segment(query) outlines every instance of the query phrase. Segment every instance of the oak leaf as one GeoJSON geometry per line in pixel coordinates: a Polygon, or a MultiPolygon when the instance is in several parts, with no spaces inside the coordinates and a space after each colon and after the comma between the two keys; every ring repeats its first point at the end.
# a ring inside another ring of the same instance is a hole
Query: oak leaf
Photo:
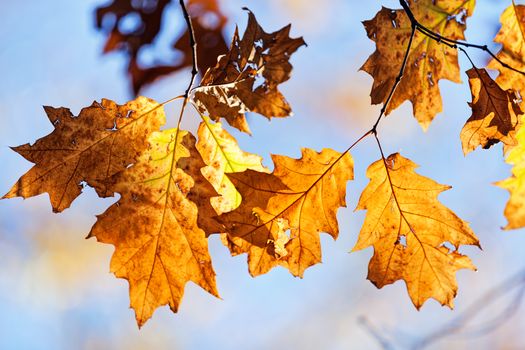
{"type": "Polygon", "coordinates": [[[230,248],[235,254],[248,253],[249,273],[254,276],[264,274],[277,265],[285,266],[295,276],[303,277],[305,269],[321,261],[320,232],[326,232],[336,239],[339,232],[336,214],[338,207],[345,207],[346,182],[353,179],[353,161],[348,151],[342,154],[326,148],[319,153],[305,147],[302,152],[302,159],[296,159],[276,155],[272,156],[275,166],[273,173],[269,174],[249,170],[228,175],[242,196],[242,203],[236,210],[220,215],[219,220],[224,223],[228,235],[230,248]]]}
{"type": "Polygon", "coordinates": [[[451,187],[436,183],[432,180],[415,173],[416,164],[396,153],[386,159],[374,162],[367,170],[367,177],[371,179],[360,198],[356,210],[367,210],[366,217],[357,242],[353,250],[360,250],[370,246],[374,246],[374,254],[369,265],[368,279],[379,288],[401,279],[405,281],[412,303],[419,309],[427,299],[434,298],[442,304],[452,307],[457,288],[455,272],[460,269],[475,269],[469,258],[456,252],[460,245],[479,245],[478,240],[467,224],[437,200],[437,195],[451,187]],[[452,251],[446,246],[446,241],[455,247],[452,251]]]}
{"type": "Polygon", "coordinates": [[[117,277],[129,280],[131,306],[135,311],[137,322],[140,327],[151,317],[157,307],[168,304],[172,311],[176,312],[183,295],[185,285],[188,281],[192,281],[213,295],[218,296],[214,272],[208,250],[206,234],[198,225],[198,206],[189,199],[189,194],[202,176],[200,169],[205,166],[195,147],[195,139],[189,132],[172,129],[153,133],[150,138],[150,146],[141,156],[137,163],[124,172],[114,177],[112,183],[114,191],[121,194],[121,199],[99,216],[89,235],[96,237],[98,241],[115,245],[115,251],[111,261],[111,270],[117,277]]]}
{"type": "MultiPolygon", "coordinates": [[[[516,69],[521,71],[525,71],[525,5],[517,5],[513,2],[501,15],[500,20],[502,25],[500,30],[493,41],[502,44],[502,48],[496,56],[502,61],[516,69]]],[[[498,61],[494,59],[489,62],[487,67],[491,69],[496,69],[500,72],[495,81],[505,90],[511,89],[517,94],[515,98],[523,109],[525,105],[523,102],[523,95],[525,92],[525,77],[524,75],[502,66],[498,61]]]]}
{"type": "Polygon", "coordinates": [[[211,199],[211,203],[218,215],[231,211],[238,207],[241,202],[241,196],[233,184],[228,178],[226,174],[238,172],[242,172],[248,169],[254,170],[260,172],[269,172],[262,164],[262,159],[260,156],[242,151],[237,143],[236,139],[223,129],[221,123],[214,123],[206,117],[203,117],[203,121],[198,128],[198,137],[197,148],[207,166],[201,170],[205,178],[209,181],[220,196],[211,199]]]}
{"type": "Polygon", "coordinates": [[[512,171],[512,176],[496,184],[501,187],[508,190],[510,194],[510,198],[506,205],[504,213],[509,223],[505,227],[506,230],[525,227],[525,128],[521,127],[516,134],[517,145],[509,151],[506,158],[506,162],[513,166],[512,171]]]}
{"type": "MultiPolygon", "coordinates": [[[[457,51],[432,39],[416,30],[404,74],[385,112],[387,115],[407,100],[411,101],[414,115],[422,127],[426,129],[437,114],[442,111],[442,101],[438,84],[440,79],[447,79],[457,83],[461,82],[458,61],[457,51]]],[[[363,21],[368,37],[376,43],[376,50],[367,60],[361,68],[374,78],[371,94],[371,100],[373,104],[384,104],[395,83],[397,75],[400,70],[409,41],[411,33],[411,23],[404,10],[394,10],[383,7],[372,20],[363,21]]],[[[465,21],[472,13],[475,5],[475,0],[457,0],[449,1],[421,0],[417,1],[408,0],[409,5],[415,17],[421,24],[447,38],[456,40],[464,39],[465,21]]]]}
{"type": "Polygon", "coordinates": [[[486,149],[500,141],[507,147],[516,145],[515,132],[518,126],[519,116],[523,113],[515,99],[515,95],[511,90],[505,91],[490,77],[485,69],[472,68],[466,72],[468,76],[472,95],[472,103],[469,103],[472,109],[472,115],[466,123],[461,132],[462,145],[464,154],[469,153],[479,146],[481,146],[486,149]]]}
{"type": "MultiPolygon", "coordinates": [[[[192,48],[189,43],[189,32],[187,26],[174,42],[173,47],[181,58],[175,62],[157,63],[146,65],[140,59],[140,53],[146,49],[152,51],[153,44],[160,36],[161,29],[170,4],[178,6],[178,2],[169,0],[149,1],[114,0],[110,3],[96,8],[96,27],[107,34],[104,53],[115,51],[123,52],[128,60],[128,72],[134,93],[137,94],[144,86],[153,82],[158,78],[166,75],[192,66],[192,48]]],[[[187,4],[188,13],[191,17],[196,41],[199,45],[197,56],[198,67],[201,72],[205,72],[208,68],[215,65],[217,57],[227,52],[227,45],[222,34],[227,20],[225,16],[220,9],[216,0],[189,0],[187,4]]]]}
{"type": "Polygon", "coordinates": [[[82,183],[84,182],[95,188],[99,196],[106,197],[114,194],[106,187],[106,179],[124,170],[135,161],[140,154],[147,146],[147,136],[165,122],[163,107],[151,99],[140,97],[123,105],[117,105],[114,101],[103,99],[101,103],[95,102],[89,107],[83,108],[76,117],[66,108],[43,107],[54,129],[50,134],[38,140],[33,145],[27,144],[12,148],[35,165],[25,174],[18,181],[3,198],[10,198],[18,196],[25,198],[47,192],[54,212],[60,212],[69,207],[74,199],[82,193],[82,183]]]}
{"type": "Polygon", "coordinates": [[[229,124],[244,132],[250,132],[245,117],[246,112],[255,112],[267,117],[285,117],[291,115],[291,108],[277,87],[290,78],[292,66],[289,62],[291,55],[301,46],[306,44],[302,38],[290,38],[289,34],[291,26],[289,25],[273,33],[266,33],[258,23],[253,13],[248,10],[248,25],[241,40],[239,36],[238,29],[236,28],[228,53],[220,57],[215,67],[209,69],[205,74],[199,87],[195,89],[193,101],[199,111],[216,121],[223,117],[229,124]],[[258,85],[255,80],[260,76],[265,80],[258,85]]]}

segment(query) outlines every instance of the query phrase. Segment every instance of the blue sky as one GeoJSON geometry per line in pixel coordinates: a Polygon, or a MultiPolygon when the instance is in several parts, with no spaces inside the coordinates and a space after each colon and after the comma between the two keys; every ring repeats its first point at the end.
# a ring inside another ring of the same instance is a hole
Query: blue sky
{"type": "MultiPolygon", "coordinates": [[[[438,328],[462,312],[483,293],[523,267],[524,230],[506,232],[499,229],[506,223],[502,213],[508,194],[491,184],[510,175],[499,145],[488,151],[478,150],[464,158],[458,134],[470,113],[467,103],[471,99],[465,74],[461,85],[441,81],[445,109],[424,134],[412,116],[408,102],[382,122],[380,132],[386,153],[399,152],[420,165],[419,173],[454,187],[439,198],[472,226],[484,249],[464,248],[479,269],[457,273],[460,288],[454,312],[430,300],[418,313],[411,304],[402,281],[378,290],[365,279],[371,249],[350,254],[364,217],[364,212],[352,212],[367,181],[364,170],[380,156],[371,138],[353,149],[356,180],[348,183],[347,208],[339,210],[340,238],[335,242],[325,234],[322,238],[324,263],[309,269],[302,280],[294,278],[281,268],[254,279],[248,276],[245,256],[231,258],[216,237],[209,242],[222,300],[216,299],[189,283],[179,314],[174,314],[162,307],[139,332],[129,305],[127,283],[109,274],[109,259],[114,248],[83,239],[96,218],[114,199],[101,200],[89,189],[64,214],[53,214],[46,195],[23,201],[19,199],[0,201],[0,344],[1,349],[47,349],[68,348],[91,349],[206,349],[283,349],[288,348],[379,349],[379,344],[358,322],[363,315],[385,335],[394,335],[402,345],[438,328]]],[[[345,149],[373,123],[380,107],[369,105],[370,77],[358,69],[375,47],[366,37],[360,21],[374,17],[381,5],[397,8],[397,1],[364,2],[352,0],[311,1],[289,0],[253,1],[223,0],[230,33],[237,22],[242,29],[247,17],[240,7],[248,5],[266,30],[275,30],[291,22],[293,36],[303,35],[308,45],[293,56],[294,77],[281,88],[294,108],[294,117],[270,121],[255,115],[249,117],[254,136],[235,134],[244,149],[264,155],[266,165],[271,165],[269,153],[299,156],[301,147],[345,149]]],[[[7,147],[34,141],[52,130],[41,106],[68,106],[74,113],[104,97],[123,103],[130,98],[121,55],[101,56],[104,37],[94,29],[93,9],[100,1],[26,1],[3,3],[0,30],[0,62],[3,80],[0,89],[0,192],[4,193],[31,165],[7,147]]],[[[434,348],[518,348],[525,318],[519,315],[509,323],[484,337],[449,338],[434,348]]],[[[498,16],[511,1],[479,0],[473,19],[468,20],[467,38],[473,42],[490,43],[498,28],[498,16]]],[[[144,91],[144,95],[162,101],[182,93],[190,73],[186,71],[162,80],[144,91]]],[[[488,56],[472,50],[471,56],[480,66],[487,62],[488,56]]],[[[510,299],[505,297],[477,321],[481,322],[510,299]]],[[[176,103],[166,109],[172,124],[178,107],[176,103]]],[[[184,126],[192,130],[197,124],[190,112],[184,126]]],[[[469,67],[461,57],[462,71],[469,67]]]]}

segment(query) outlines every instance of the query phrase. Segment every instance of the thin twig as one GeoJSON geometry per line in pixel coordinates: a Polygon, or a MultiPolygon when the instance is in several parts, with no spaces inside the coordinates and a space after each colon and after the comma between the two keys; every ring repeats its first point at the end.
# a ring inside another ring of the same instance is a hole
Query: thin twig
{"type": "Polygon", "coordinates": [[[405,0],[399,0],[401,5],[408,17],[412,25],[415,25],[418,30],[422,33],[436,41],[443,43],[451,47],[456,48],[459,46],[463,46],[469,48],[475,48],[484,51],[504,67],[520,74],[525,75],[525,72],[517,69],[511,66],[504,62],[495,54],[489,49],[487,45],[483,45],[475,44],[464,41],[451,39],[443,36],[433,31],[422,24],[416,19],[408,4],[405,0]]]}
{"type": "Polygon", "coordinates": [[[395,80],[395,82],[390,92],[381,109],[379,116],[376,121],[372,128],[372,132],[377,135],[377,127],[381,119],[385,114],[388,106],[404,74],[412,44],[415,33],[416,27],[414,23],[412,23],[410,39],[406,49],[403,61],[399,72],[395,80]]]}
{"type": "Polygon", "coordinates": [[[184,0],[180,0],[180,5],[186,22],[189,35],[189,43],[192,49],[192,65],[191,78],[187,88],[184,95],[184,99],[183,103],[181,107],[177,128],[179,128],[181,123],[185,108],[189,99],[189,95],[193,85],[196,77],[198,73],[197,52],[197,45],[195,37],[195,33],[191,19],[186,7],[184,0]]]}
{"type": "Polygon", "coordinates": [[[461,332],[468,322],[496,301],[504,296],[515,288],[521,286],[522,288],[512,302],[510,307],[505,308],[503,312],[487,324],[483,325],[480,329],[487,329],[490,323],[490,328],[495,328],[503,323],[496,324],[495,321],[504,320],[508,320],[511,315],[515,314],[522,299],[523,295],[523,288],[525,285],[525,269],[523,269],[516,274],[494,288],[485,293],[482,297],[469,306],[463,313],[443,327],[425,337],[414,345],[414,349],[422,349],[435,342],[444,338],[461,332]]]}

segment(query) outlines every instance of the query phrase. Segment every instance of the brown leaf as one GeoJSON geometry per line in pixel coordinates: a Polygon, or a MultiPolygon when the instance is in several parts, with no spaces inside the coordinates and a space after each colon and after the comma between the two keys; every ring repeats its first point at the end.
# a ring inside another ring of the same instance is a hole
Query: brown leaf
{"type": "MultiPolygon", "coordinates": [[[[503,45],[497,56],[500,60],[521,71],[525,71],[525,5],[516,5],[513,0],[513,4],[508,7],[502,14],[500,19],[502,26],[494,41],[503,45]]],[[[525,108],[523,101],[523,96],[525,92],[525,76],[502,66],[502,65],[494,59],[489,62],[487,67],[491,69],[497,69],[500,74],[495,81],[505,90],[511,89],[516,93],[516,98],[522,109],[525,108]]]]}
{"type": "MultiPolygon", "coordinates": [[[[114,0],[110,4],[98,7],[96,11],[96,26],[108,34],[104,49],[104,53],[115,51],[124,52],[128,60],[128,72],[135,95],[146,85],[151,83],[163,76],[192,66],[192,49],[189,44],[189,32],[181,16],[179,21],[184,24],[183,32],[176,35],[173,46],[178,52],[179,60],[173,62],[155,63],[151,65],[146,65],[139,59],[141,50],[147,49],[153,51],[151,46],[159,36],[163,23],[163,18],[168,18],[165,11],[170,3],[175,6],[179,6],[178,2],[169,0],[149,1],[114,0]],[[131,29],[123,30],[122,28],[125,21],[129,24],[132,20],[136,20],[131,29]]],[[[191,17],[195,36],[198,43],[197,60],[200,72],[204,72],[210,67],[216,64],[217,57],[227,52],[227,46],[222,33],[227,20],[219,8],[216,0],[189,0],[187,5],[188,11],[191,17]]]]}
{"type": "Polygon", "coordinates": [[[93,187],[102,198],[114,194],[105,186],[108,178],[124,170],[135,161],[140,154],[147,146],[147,136],[165,122],[164,110],[158,103],[144,97],[140,97],[123,105],[118,105],[110,100],[103,99],[101,103],[94,102],[90,107],[82,109],[79,115],[75,116],[66,108],[43,107],[55,129],[48,135],[36,141],[33,145],[27,144],[12,148],[35,165],[25,174],[19,180],[3,198],[10,198],[18,196],[25,198],[38,195],[45,192],[49,193],[51,204],[54,212],[60,212],[69,207],[74,199],[82,193],[82,181],[93,187]]]}
{"type": "MultiPolygon", "coordinates": [[[[414,115],[422,127],[426,129],[437,114],[442,111],[442,102],[438,84],[440,79],[447,79],[457,83],[461,82],[458,62],[457,51],[433,40],[420,32],[416,31],[404,74],[386,110],[387,115],[407,100],[412,102],[414,115]]],[[[369,38],[376,43],[376,51],[372,54],[361,68],[373,77],[374,81],[371,93],[372,104],[381,104],[385,102],[394,84],[402,64],[411,33],[411,22],[403,10],[393,10],[383,7],[372,20],[363,22],[369,38]]],[[[421,24],[447,38],[456,40],[464,39],[465,19],[473,13],[475,0],[436,1],[432,0],[407,1],[415,17],[421,24]]]]}
{"type": "Polygon", "coordinates": [[[346,182],[353,179],[353,161],[349,153],[342,154],[326,148],[320,154],[310,149],[303,149],[302,159],[294,159],[283,156],[272,155],[275,167],[272,174],[260,173],[252,170],[228,175],[241,194],[243,200],[239,208],[229,213],[224,214],[219,217],[226,227],[229,237],[228,245],[232,245],[231,250],[237,254],[244,252],[248,253],[248,262],[250,274],[256,276],[267,272],[279,264],[289,269],[294,276],[302,277],[306,268],[321,261],[320,232],[326,232],[336,239],[339,232],[336,214],[338,207],[345,207],[346,182]]]}
{"type": "Polygon", "coordinates": [[[461,132],[461,137],[464,155],[481,146],[486,149],[501,141],[507,146],[512,146],[516,145],[515,132],[518,126],[519,116],[522,112],[519,106],[515,101],[515,95],[511,90],[505,91],[494,82],[485,69],[472,68],[466,72],[468,76],[472,95],[472,103],[469,103],[472,109],[472,115],[466,123],[461,132]]]}
{"type": "Polygon", "coordinates": [[[137,322],[140,327],[151,317],[157,307],[168,304],[173,312],[177,312],[187,282],[192,281],[213,295],[218,296],[214,272],[209,254],[205,232],[198,225],[198,207],[188,196],[200,184],[198,179],[203,178],[200,170],[204,165],[195,148],[195,138],[187,132],[174,129],[153,133],[150,138],[150,147],[141,156],[138,162],[131,168],[113,178],[113,189],[121,195],[121,199],[99,216],[89,235],[96,237],[98,241],[115,245],[115,251],[111,261],[111,270],[117,277],[129,280],[131,306],[135,311],[137,322]]]}
{"type": "Polygon", "coordinates": [[[427,299],[434,298],[442,304],[452,307],[457,288],[455,272],[460,269],[475,269],[469,258],[456,252],[462,244],[479,245],[478,240],[467,224],[437,200],[438,195],[451,187],[439,184],[414,172],[418,165],[396,153],[389,156],[385,161],[379,160],[370,165],[366,173],[370,182],[361,195],[356,210],[367,210],[366,218],[353,251],[360,250],[370,246],[374,246],[374,254],[369,265],[368,279],[379,288],[401,279],[406,282],[409,295],[416,308],[420,308],[427,299]],[[455,247],[452,251],[446,246],[447,242],[455,247]]]}
{"type": "Polygon", "coordinates": [[[201,86],[195,89],[193,101],[200,112],[207,115],[214,121],[225,118],[229,124],[245,132],[249,132],[244,113],[249,111],[261,114],[268,118],[275,117],[285,117],[291,115],[291,109],[284,97],[277,89],[278,85],[286,81],[290,78],[292,66],[289,62],[291,55],[301,46],[306,44],[302,38],[289,38],[290,25],[272,33],[266,33],[257,22],[255,16],[248,9],[249,17],[247,27],[241,40],[236,28],[229,52],[225,55],[220,57],[216,66],[208,70],[202,79],[201,86]],[[260,75],[264,80],[260,85],[256,85],[256,79],[260,75]]]}

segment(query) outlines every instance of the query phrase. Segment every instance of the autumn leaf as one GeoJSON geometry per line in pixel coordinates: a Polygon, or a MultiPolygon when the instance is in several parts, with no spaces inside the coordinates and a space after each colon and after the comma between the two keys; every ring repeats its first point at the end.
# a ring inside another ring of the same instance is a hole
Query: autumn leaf
{"type": "MultiPolygon", "coordinates": [[[[507,8],[501,16],[500,20],[502,25],[500,30],[493,41],[502,44],[502,48],[497,55],[497,58],[514,68],[521,71],[525,71],[525,5],[516,5],[513,0],[512,5],[507,8]]],[[[524,106],[522,97],[525,92],[525,77],[524,75],[502,66],[498,61],[494,59],[489,62],[487,68],[496,69],[500,72],[495,81],[505,90],[512,89],[516,94],[516,99],[523,110],[524,106]]]]}
{"type": "MultiPolygon", "coordinates": [[[[416,30],[404,74],[390,102],[386,108],[387,115],[407,100],[412,102],[414,115],[422,127],[426,129],[437,114],[442,111],[442,101],[438,84],[441,79],[447,79],[457,83],[461,82],[458,61],[457,51],[432,39],[416,30]]],[[[384,104],[394,85],[402,64],[411,34],[411,23],[404,10],[393,10],[383,7],[372,20],[363,22],[369,38],[376,43],[376,50],[367,60],[361,68],[373,77],[374,81],[371,93],[371,100],[373,104],[384,104]]],[[[458,0],[448,1],[422,0],[418,1],[410,0],[408,2],[415,17],[420,23],[436,33],[453,40],[464,39],[465,21],[472,13],[475,5],[475,0],[458,0]]]]}
{"type": "Polygon", "coordinates": [[[461,132],[461,138],[464,154],[469,153],[479,146],[481,146],[486,149],[501,140],[506,146],[514,146],[516,142],[514,135],[518,125],[519,117],[522,113],[518,104],[515,100],[515,94],[511,91],[505,91],[494,82],[485,69],[473,68],[467,71],[472,95],[472,103],[469,103],[472,109],[472,115],[466,123],[461,132]]]}
{"type": "Polygon", "coordinates": [[[525,226],[525,128],[521,127],[515,136],[518,143],[515,147],[511,149],[506,158],[506,162],[513,166],[512,171],[512,176],[495,184],[502,188],[508,190],[510,194],[510,198],[506,205],[504,213],[509,223],[505,227],[506,230],[513,229],[517,229],[525,226]]]}
{"type": "MultiPolygon", "coordinates": [[[[173,48],[177,50],[177,56],[180,60],[159,63],[157,58],[157,63],[146,65],[140,59],[142,51],[154,52],[152,45],[160,36],[163,21],[171,4],[178,6],[178,2],[169,0],[149,1],[114,0],[110,3],[96,8],[96,27],[107,34],[104,53],[119,51],[124,53],[128,60],[128,72],[135,95],[145,86],[164,76],[192,66],[192,49],[189,43],[189,32],[187,28],[174,39],[173,48]],[[136,21],[135,26],[130,31],[129,26],[130,17],[136,21]]],[[[217,57],[227,52],[227,45],[222,34],[227,20],[221,11],[216,0],[189,0],[187,6],[188,12],[191,16],[196,40],[199,44],[197,55],[198,69],[203,72],[216,64],[217,57]]]]}
{"type": "Polygon", "coordinates": [[[353,251],[360,250],[370,246],[374,246],[374,254],[369,265],[368,279],[379,288],[401,279],[406,282],[409,295],[414,305],[419,309],[427,299],[432,298],[452,308],[457,289],[455,272],[460,269],[475,269],[469,258],[457,252],[460,245],[479,245],[478,240],[467,224],[437,200],[438,195],[451,187],[438,184],[432,180],[415,173],[416,164],[396,153],[389,156],[385,161],[379,160],[370,165],[367,171],[367,177],[371,179],[360,198],[356,210],[367,210],[366,218],[353,251]],[[452,250],[447,247],[447,242],[454,246],[452,250]]]}
{"type": "Polygon", "coordinates": [[[235,246],[230,249],[237,254],[243,252],[248,253],[249,272],[254,276],[264,274],[277,265],[285,266],[295,276],[303,277],[305,269],[321,261],[320,232],[326,232],[336,239],[339,231],[336,215],[338,207],[345,207],[346,182],[353,179],[353,160],[349,153],[340,153],[326,148],[319,153],[305,147],[301,159],[294,159],[283,156],[272,155],[275,167],[272,174],[262,173],[251,170],[227,175],[242,195],[242,203],[237,209],[229,213],[222,214],[219,218],[224,224],[229,235],[229,244],[235,246]]]}
{"type": "Polygon", "coordinates": [[[220,57],[215,67],[209,69],[204,76],[199,87],[195,89],[193,101],[198,110],[217,122],[221,117],[227,120],[229,124],[244,132],[250,132],[245,117],[246,112],[255,112],[267,117],[285,117],[291,115],[291,109],[288,103],[278,89],[278,85],[288,80],[291,74],[292,66],[289,62],[291,55],[301,46],[306,44],[302,38],[290,38],[289,34],[291,26],[289,25],[273,33],[266,33],[258,23],[253,13],[248,10],[248,25],[241,40],[236,28],[229,51],[226,55],[220,57]],[[256,77],[261,77],[265,80],[260,85],[256,85],[256,77]]]}
{"type": "Polygon", "coordinates": [[[185,285],[188,281],[192,281],[213,295],[218,296],[214,272],[209,254],[205,232],[198,225],[198,206],[187,197],[202,176],[200,169],[205,166],[195,147],[195,139],[189,132],[172,129],[153,133],[150,138],[150,145],[134,166],[113,178],[112,185],[114,191],[121,194],[121,199],[99,216],[89,235],[96,237],[98,241],[115,245],[115,251],[111,261],[111,270],[117,277],[129,280],[131,306],[135,311],[137,322],[140,327],[151,317],[157,307],[168,304],[172,311],[176,313],[183,294],[185,285]]]}
{"type": "Polygon", "coordinates": [[[250,169],[260,172],[269,172],[262,164],[262,157],[242,151],[234,138],[222,127],[221,123],[214,123],[206,117],[203,117],[203,122],[199,125],[197,148],[207,166],[201,170],[205,178],[209,181],[220,196],[211,199],[211,203],[218,215],[231,211],[238,207],[241,202],[241,197],[233,184],[225,174],[231,173],[240,172],[250,169]]]}
{"type": "Polygon", "coordinates": [[[135,161],[140,154],[147,146],[147,136],[166,121],[162,106],[150,99],[140,97],[123,105],[118,105],[110,100],[103,99],[101,103],[95,102],[89,107],[83,108],[77,117],[66,108],[43,107],[54,129],[50,134],[38,140],[33,145],[27,144],[12,148],[35,165],[25,174],[18,181],[3,198],[21,197],[26,198],[48,192],[54,213],[60,212],[69,207],[74,199],[82,193],[82,183],[85,182],[96,189],[99,196],[106,197],[113,194],[106,186],[106,179],[124,170],[135,161]]]}

